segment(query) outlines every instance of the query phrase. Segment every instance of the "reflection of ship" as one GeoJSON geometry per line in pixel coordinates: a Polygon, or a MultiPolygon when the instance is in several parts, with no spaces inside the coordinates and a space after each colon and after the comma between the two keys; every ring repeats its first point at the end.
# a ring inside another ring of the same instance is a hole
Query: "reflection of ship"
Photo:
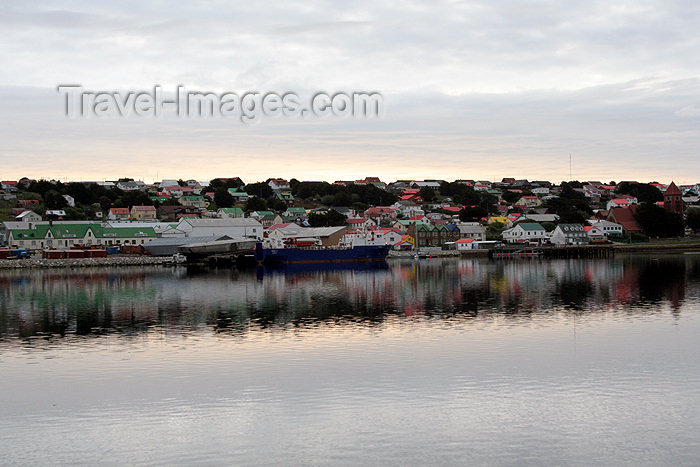
{"type": "Polygon", "coordinates": [[[351,262],[382,261],[386,259],[391,246],[389,245],[364,245],[344,248],[340,247],[334,248],[314,247],[300,248],[296,247],[286,248],[264,248],[262,243],[257,243],[254,254],[256,262],[268,264],[275,263],[320,263],[351,262]]]}

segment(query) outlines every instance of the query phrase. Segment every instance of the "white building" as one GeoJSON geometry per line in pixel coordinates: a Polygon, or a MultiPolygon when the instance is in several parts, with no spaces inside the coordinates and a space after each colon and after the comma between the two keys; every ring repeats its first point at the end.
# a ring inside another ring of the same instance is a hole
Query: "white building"
{"type": "Polygon", "coordinates": [[[29,211],[24,211],[15,217],[15,220],[19,222],[34,222],[41,221],[42,217],[38,214],[32,211],[28,210],[29,211]]]}
{"type": "MultiPolygon", "coordinates": [[[[482,241],[486,239],[486,228],[480,224],[476,222],[470,222],[466,223],[461,223],[455,224],[460,231],[460,237],[463,239],[471,239],[479,241],[482,241]]],[[[459,244],[458,247],[459,250],[459,244]]]]}
{"type": "Polygon", "coordinates": [[[509,243],[528,243],[532,242],[541,243],[546,239],[546,230],[538,223],[532,223],[524,222],[518,224],[512,228],[506,230],[502,232],[503,239],[509,243]]]}
{"type": "Polygon", "coordinates": [[[604,232],[597,227],[593,226],[584,226],[584,230],[585,230],[589,240],[589,242],[593,243],[597,243],[604,242],[608,239],[604,232]]]}
{"type": "Polygon", "coordinates": [[[582,245],[590,243],[588,236],[582,224],[561,224],[556,227],[551,236],[550,241],[552,244],[559,245],[582,245]]]}
{"type": "Polygon", "coordinates": [[[623,232],[623,228],[621,224],[616,223],[605,220],[599,219],[589,219],[588,222],[591,225],[596,227],[600,230],[607,236],[622,236],[623,232]]]}
{"type": "Polygon", "coordinates": [[[250,218],[181,218],[178,224],[173,228],[162,233],[163,237],[183,236],[188,237],[218,237],[227,236],[233,239],[242,238],[254,238],[261,241],[263,237],[263,227],[261,223],[254,219],[250,218]]]}

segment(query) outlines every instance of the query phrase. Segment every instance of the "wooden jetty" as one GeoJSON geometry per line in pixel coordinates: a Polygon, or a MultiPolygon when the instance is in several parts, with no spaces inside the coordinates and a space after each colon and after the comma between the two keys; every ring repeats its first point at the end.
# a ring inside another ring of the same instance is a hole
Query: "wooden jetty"
{"type": "Polygon", "coordinates": [[[608,245],[554,246],[523,246],[513,245],[489,250],[489,259],[521,259],[544,258],[560,259],[567,258],[608,258],[614,256],[615,250],[612,246],[608,245]]]}

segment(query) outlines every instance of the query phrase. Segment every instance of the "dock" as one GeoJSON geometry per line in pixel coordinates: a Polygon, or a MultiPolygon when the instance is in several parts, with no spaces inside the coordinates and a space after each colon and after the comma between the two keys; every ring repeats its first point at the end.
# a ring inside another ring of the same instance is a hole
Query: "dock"
{"type": "Polygon", "coordinates": [[[517,259],[538,258],[561,259],[608,258],[615,255],[615,248],[611,245],[551,246],[530,246],[526,247],[515,245],[489,250],[489,259],[517,259]]]}

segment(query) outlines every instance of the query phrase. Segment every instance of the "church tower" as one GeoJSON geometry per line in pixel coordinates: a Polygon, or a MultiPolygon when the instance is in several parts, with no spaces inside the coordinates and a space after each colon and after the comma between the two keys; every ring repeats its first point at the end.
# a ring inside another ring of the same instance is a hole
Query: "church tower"
{"type": "Polygon", "coordinates": [[[682,193],[678,187],[676,186],[674,182],[671,182],[667,189],[664,193],[664,208],[669,211],[683,215],[685,210],[684,207],[684,203],[682,197],[682,193]]]}

